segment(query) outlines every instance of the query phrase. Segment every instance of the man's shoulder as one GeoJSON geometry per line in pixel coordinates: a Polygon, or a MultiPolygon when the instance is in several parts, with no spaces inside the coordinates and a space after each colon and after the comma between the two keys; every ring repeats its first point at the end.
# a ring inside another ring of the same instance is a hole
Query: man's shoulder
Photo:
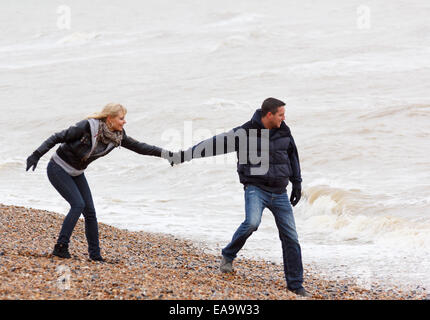
{"type": "Polygon", "coordinates": [[[235,129],[243,129],[247,130],[252,129],[256,129],[261,128],[258,125],[258,124],[251,120],[248,121],[235,129]]]}

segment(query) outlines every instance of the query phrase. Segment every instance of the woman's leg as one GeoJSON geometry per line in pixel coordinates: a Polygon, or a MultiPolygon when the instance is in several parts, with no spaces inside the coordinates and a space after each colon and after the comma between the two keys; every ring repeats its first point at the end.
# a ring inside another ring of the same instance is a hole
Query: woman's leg
{"type": "Polygon", "coordinates": [[[73,178],[67,173],[57,164],[51,160],[48,164],[47,171],[49,180],[54,187],[60,194],[70,205],[70,209],[64,220],[57,242],[59,244],[68,245],[70,240],[71,235],[78,220],[85,207],[85,202],[73,178]]]}
{"type": "Polygon", "coordinates": [[[88,250],[90,258],[95,258],[100,257],[99,237],[98,228],[98,224],[92,196],[88,183],[84,174],[73,178],[82,196],[85,203],[85,207],[83,213],[85,220],[85,232],[88,244],[88,250]]]}

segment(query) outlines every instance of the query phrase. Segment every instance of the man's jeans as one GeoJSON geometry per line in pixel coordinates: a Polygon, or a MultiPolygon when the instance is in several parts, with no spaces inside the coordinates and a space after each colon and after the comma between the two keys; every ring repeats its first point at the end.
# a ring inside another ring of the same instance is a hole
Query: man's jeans
{"type": "Polygon", "coordinates": [[[222,251],[222,255],[227,259],[233,261],[236,257],[238,252],[244,245],[248,237],[257,229],[260,224],[263,210],[267,208],[273,213],[279,233],[279,235],[282,245],[284,269],[288,289],[294,290],[302,287],[303,279],[303,270],[300,245],[298,240],[292,208],[287,193],[280,194],[268,192],[256,186],[248,185],[245,190],[245,205],[246,217],[233,236],[232,240],[222,251]]]}
{"type": "Polygon", "coordinates": [[[71,208],[64,220],[57,242],[59,244],[69,244],[70,238],[76,224],[82,212],[85,219],[85,232],[88,244],[88,249],[90,257],[96,257],[100,255],[98,228],[96,214],[90,189],[84,174],[75,177],[71,176],[62,168],[52,160],[48,163],[47,170],[48,178],[51,183],[64,199],[70,204],[71,208]]]}

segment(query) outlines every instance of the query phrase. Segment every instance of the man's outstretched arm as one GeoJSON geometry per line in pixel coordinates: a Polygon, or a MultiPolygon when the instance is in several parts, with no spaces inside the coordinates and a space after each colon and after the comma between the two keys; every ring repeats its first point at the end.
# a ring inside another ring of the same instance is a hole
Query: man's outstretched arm
{"type": "Polygon", "coordinates": [[[235,152],[239,151],[239,147],[242,143],[246,143],[246,131],[240,126],[226,132],[222,133],[200,142],[195,145],[184,151],[180,151],[174,154],[174,164],[183,163],[181,162],[189,161],[193,159],[198,158],[210,157],[228,153],[235,152]]]}

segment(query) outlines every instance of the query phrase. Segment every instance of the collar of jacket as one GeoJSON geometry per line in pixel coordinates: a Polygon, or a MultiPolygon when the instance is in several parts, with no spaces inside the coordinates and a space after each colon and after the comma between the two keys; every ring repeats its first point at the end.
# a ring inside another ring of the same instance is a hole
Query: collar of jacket
{"type": "MultiPolygon", "coordinates": [[[[261,113],[261,109],[257,109],[254,114],[251,120],[253,124],[258,126],[260,130],[261,129],[265,129],[265,128],[261,120],[262,116],[261,113]]],[[[291,132],[289,128],[285,123],[286,122],[282,121],[281,124],[280,128],[271,129],[271,135],[275,133],[275,132],[279,132],[282,136],[288,135],[287,136],[291,135],[291,132]]]]}
{"type": "MultiPolygon", "coordinates": [[[[86,161],[89,157],[93,155],[95,149],[98,143],[98,141],[97,137],[99,132],[100,120],[91,118],[88,121],[90,125],[92,144],[91,148],[89,152],[82,160],[82,161],[86,161]]],[[[114,148],[114,143],[110,142],[103,151],[97,154],[96,156],[101,156],[105,154],[109,151],[114,148]]]]}

